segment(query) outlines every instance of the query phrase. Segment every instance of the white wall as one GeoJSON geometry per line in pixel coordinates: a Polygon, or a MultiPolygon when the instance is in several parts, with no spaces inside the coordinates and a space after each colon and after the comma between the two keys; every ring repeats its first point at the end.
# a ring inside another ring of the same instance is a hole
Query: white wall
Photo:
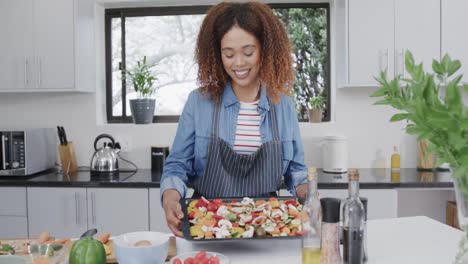
{"type": "MultiPolygon", "coordinates": [[[[97,33],[98,50],[97,54],[98,76],[96,94],[39,93],[33,94],[6,94],[0,93],[0,128],[21,127],[54,127],[61,124],[66,128],[69,140],[74,142],[79,165],[87,167],[94,150],[92,145],[96,136],[101,133],[108,133],[118,138],[124,138],[131,144],[131,149],[125,149],[122,155],[134,162],[141,168],[150,168],[150,145],[171,145],[177,128],[177,124],[156,124],[144,125],[122,124],[105,124],[105,90],[103,44],[103,7],[97,6],[98,15],[96,28],[101,29],[97,33]]],[[[320,150],[318,144],[320,138],[329,133],[338,133],[346,135],[349,139],[349,166],[363,168],[390,167],[390,156],[394,145],[400,146],[402,161],[401,167],[414,168],[417,163],[417,157],[416,138],[404,134],[404,122],[392,123],[388,121],[394,111],[390,107],[382,106],[373,106],[374,99],[367,97],[376,89],[368,88],[350,88],[337,90],[332,99],[334,106],[334,122],[320,124],[302,123],[301,130],[306,156],[306,164],[321,167],[320,150]]],[[[332,42],[332,50],[336,45],[332,42]]],[[[331,75],[336,75],[334,69],[331,75]]]]}

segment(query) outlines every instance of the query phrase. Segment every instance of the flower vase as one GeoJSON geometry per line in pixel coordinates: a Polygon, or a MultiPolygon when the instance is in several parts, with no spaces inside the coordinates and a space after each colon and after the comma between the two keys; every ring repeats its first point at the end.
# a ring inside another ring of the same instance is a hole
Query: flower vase
{"type": "Polygon", "coordinates": [[[468,263],[468,194],[464,192],[460,187],[460,185],[457,179],[454,179],[455,199],[456,199],[457,209],[458,220],[460,228],[464,231],[465,235],[462,238],[459,245],[459,249],[455,259],[454,264],[464,264],[468,263]]]}

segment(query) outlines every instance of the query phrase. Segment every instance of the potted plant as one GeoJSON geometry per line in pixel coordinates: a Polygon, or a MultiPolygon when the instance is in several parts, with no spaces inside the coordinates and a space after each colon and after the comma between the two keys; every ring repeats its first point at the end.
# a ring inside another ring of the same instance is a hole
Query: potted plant
{"type": "Polygon", "coordinates": [[[133,88],[137,94],[138,99],[130,99],[130,107],[134,123],[137,124],[145,124],[152,123],[153,118],[155,109],[155,99],[150,98],[156,89],[154,85],[156,78],[151,71],[155,64],[148,64],[146,56],[144,56],[142,61],[137,61],[137,65],[131,70],[125,71],[125,72],[129,79],[133,88]]]}
{"type": "Polygon", "coordinates": [[[325,101],[324,97],[321,95],[316,95],[309,100],[308,105],[308,110],[309,122],[317,123],[322,121],[323,113],[323,109],[325,101]]]}
{"type": "MultiPolygon", "coordinates": [[[[374,104],[381,105],[389,105],[401,112],[391,116],[390,122],[407,120],[406,132],[418,136],[418,140],[425,140],[429,143],[427,150],[437,155],[437,164],[450,163],[456,196],[459,224],[467,233],[468,229],[468,213],[467,209],[468,195],[468,107],[464,104],[462,95],[461,82],[462,75],[453,76],[461,67],[460,61],[451,59],[447,54],[440,61],[434,60],[432,64],[433,73],[424,73],[422,64],[415,64],[412,54],[408,51],[405,55],[405,65],[410,78],[404,78],[398,76],[389,82],[385,72],[381,73],[380,77],[376,78],[381,87],[370,96],[373,97],[384,97],[374,104]],[[442,93],[445,88],[445,94],[442,93]]],[[[467,235],[460,244],[461,247],[455,263],[467,263],[468,259],[468,250],[467,235]]],[[[464,84],[464,90],[468,93],[468,85],[464,84]]]]}

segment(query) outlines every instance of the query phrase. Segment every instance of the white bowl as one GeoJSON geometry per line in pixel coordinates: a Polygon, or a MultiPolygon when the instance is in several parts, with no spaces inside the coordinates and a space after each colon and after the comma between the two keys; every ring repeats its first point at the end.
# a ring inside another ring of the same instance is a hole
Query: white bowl
{"type": "Polygon", "coordinates": [[[113,240],[114,244],[115,252],[119,264],[160,264],[164,263],[168,253],[170,234],[157,232],[143,231],[139,232],[127,233],[120,235],[113,240]],[[150,241],[152,245],[150,246],[135,247],[134,244],[142,240],[150,241]]]}
{"type": "MultiPolygon", "coordinates": [[[[180,254],[172,258],[171,257],[170,264],[173,264],[176,259],[182,260],[181,261],[183,264],[185,260],[190,257],[194,258],[200,251],[191,251],[193,252],[188,252],[180,254]]],[[[217,256],[218,257],[220,261],[219,263],[222,264],[229,264],[230,262],[228,257],[222,254],[214,252],[207,251],[206,254],[208,258],[213,256],[217,256]]]]}

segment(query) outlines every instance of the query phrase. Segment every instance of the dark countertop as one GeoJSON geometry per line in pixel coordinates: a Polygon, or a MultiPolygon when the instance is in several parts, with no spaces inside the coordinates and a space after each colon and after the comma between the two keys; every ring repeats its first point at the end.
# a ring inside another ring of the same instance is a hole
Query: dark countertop
{"type": "MultiPolygon", "coordinates": [[[[103,187],[126,188],[160,188],[160,174],[147,169],[141,169],[136,172],[121,172],[117,175],[112,177],[108,176],[95,177],[91,175],[89,171],[83,171],[71,173],[69,177],[52,171],[46,172],[31,176],[0,176],[0,187],[5,186],[48,187],[103,187]]],[[[359,169],[360,175],[360,189],[382,189],[405,188],[452,188],[453,184],[450,172],[442,172],[438,171],[430,172],[419,172],[415,169],[401,169],[400,173],[391,173],[390,169],[365,169],[359,169]]],[[[318,189],[346,189],[348,186],[347,174],[330,174],[319,171],[318,189]]],[[[282,188],[286,188],[283,184],[282,188]]]]}

